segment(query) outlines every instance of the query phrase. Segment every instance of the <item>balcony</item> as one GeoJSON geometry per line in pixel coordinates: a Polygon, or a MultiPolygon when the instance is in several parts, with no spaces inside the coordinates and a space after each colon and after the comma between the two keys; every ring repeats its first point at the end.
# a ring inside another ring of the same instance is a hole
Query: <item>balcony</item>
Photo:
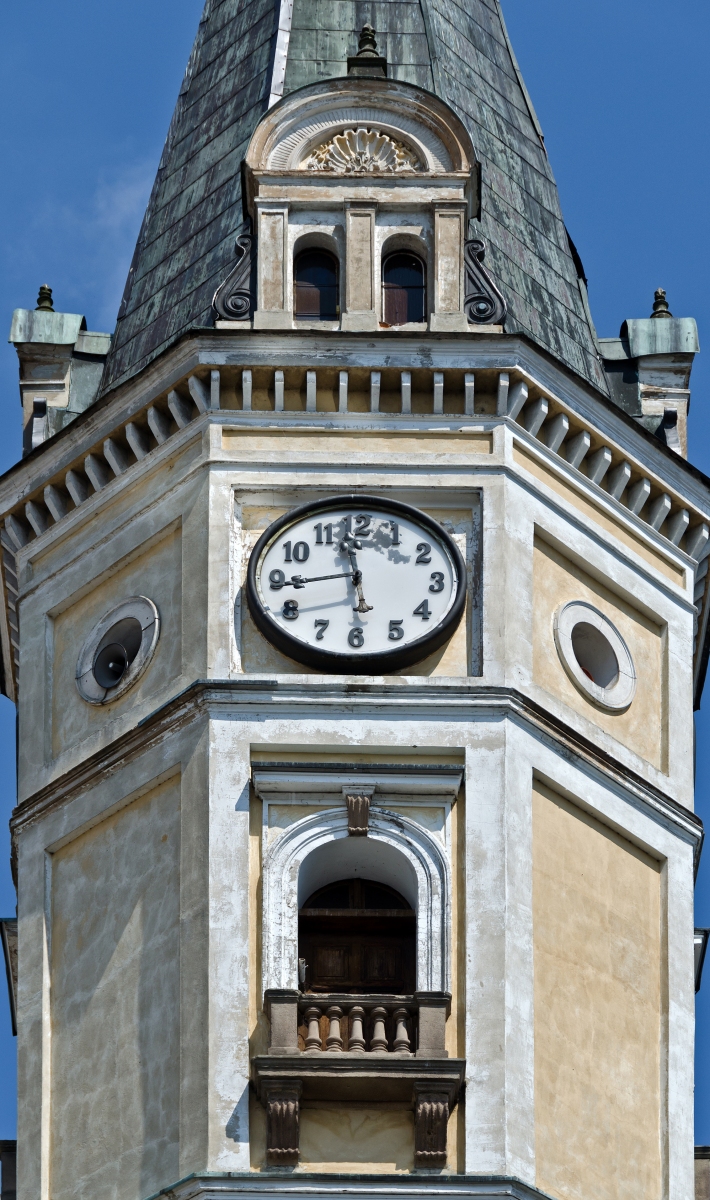
{"type": "Polygon", "coordinates": [[[265,993],[265,1009],[270,1021],[269,1053],[253,1058],[253,1075],[257,1093],[267,1112],[267,1162],[273,1166],[296,1166],[299,1153],[299,1113],[301,1101],[400,1102],[413,1107],[415,1115],[415,1166],[419,1169],[443,1168],[447,1160],[447,1124],[463,1083],[465,1060],[449,1058],[445,1046],[445,1026],[450,1007],[450,995],[440,992],[419,992],[409,996],[333,994],[310,994],[274,989],[265,993]]]}

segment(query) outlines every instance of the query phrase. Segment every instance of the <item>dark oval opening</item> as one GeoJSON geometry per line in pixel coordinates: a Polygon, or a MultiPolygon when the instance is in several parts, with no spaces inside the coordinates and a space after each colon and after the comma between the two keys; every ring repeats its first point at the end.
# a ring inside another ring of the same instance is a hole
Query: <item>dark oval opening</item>
{"type": "Polygon", "coordinates": [[[100,642],[94,658],[93,673],[98,685],[107,689],[117,686],[134,660],[140,648],[142,639],[142,629],[140,623],[136,618],[128,617],[114,624],[100,642]]]}
{"type": "Polygon", "coordinates": [[[572,648],[579,666],[587,677],[600,687],[608,688],[618,681],[619,669],[617,657],[608,640],[597,628],[586,622],[579,622],[574,627],[571,634],[572,648]]]}
{"type": "Polygon", "coordinates": [[[95,677],[100,686],[108,689],[118,684],[128,668],[128,662],[125,648],[120,643],[112,643],[105,647],[97,654],[94,662],[93,671],[95,677]]]}
{"type": "Polygon", "coordinates": [[[383,297],[384,323],[391,325],[399,325],[411,322],[424,322],[426,309],[425,292],[426,281],[424,262],[417,256],[406,251],[390,254],[385,260],[383,266],[383,297]]]}
{"type": "Polygon", "coordinates": [[[307,250],[297,256],[294,267],[295,309],[296,318],[314,320],[336,320],[339,315],[339,304],[338,263],[335,257],[326,251],[318,250],[307,250]]]}
{"type": "Polygon", "coordinates": [[[356,878],[337,881],[312,894],[299,912],[299,958],[305,962],[304,990],[315,993],[382,994],[413,994],[416,983],[416,915],[405,898],[391,887],[378,882],[356,878]]]}

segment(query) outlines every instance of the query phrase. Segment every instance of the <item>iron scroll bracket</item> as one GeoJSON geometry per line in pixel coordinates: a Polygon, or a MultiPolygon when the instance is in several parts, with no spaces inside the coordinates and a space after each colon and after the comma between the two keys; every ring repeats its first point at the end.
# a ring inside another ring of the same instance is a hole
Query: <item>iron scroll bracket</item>
{"type": "Polygon", "coordinates": [[[243,234],[236,237],[235,248],[237,263],[224,281],[215,292],[212,303],[213,309],[219,319],[242,321],[252,318],[254,310],[254,278],[256,262],[256,247],[251,234],[243,234]]]}
{"type": "Polygon", "coordinates": [[[465,287],[464,310],[468,321],[474,324],[503,324],[507,311],[507,303],[487,269],[482,265],[486,250],[486,242],[480,238],[466,240],[464,247],[465,273],[465,287]]]}

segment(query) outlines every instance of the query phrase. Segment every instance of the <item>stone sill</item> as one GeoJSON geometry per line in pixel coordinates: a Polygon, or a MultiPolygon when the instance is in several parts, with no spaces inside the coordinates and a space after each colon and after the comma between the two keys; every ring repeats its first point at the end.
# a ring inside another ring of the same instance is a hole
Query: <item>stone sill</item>
{"type": "Polygon", "coordinates": [[[392,1053],[383,1054],[340,1052],[316,1052],[308,1053],[258,1055],[252,1061],[252,1073],[258,1096],[263,1099],[265,1086],[276,1084],[300,1085],[302,1100],[403,1103],[414,1105],[416,1089],[446,1094],[451,1108],[455,1105],[464,1080],[466,1059],[417,1057],[413,1055],[392,1053]]]}

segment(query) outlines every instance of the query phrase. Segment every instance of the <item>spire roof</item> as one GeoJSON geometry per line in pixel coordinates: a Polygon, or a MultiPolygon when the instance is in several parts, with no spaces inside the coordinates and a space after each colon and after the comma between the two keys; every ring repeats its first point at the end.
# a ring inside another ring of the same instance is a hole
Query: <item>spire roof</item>
{"type": "Polygon", "coordinates": [[[497,0],[304,0],[207,0],[178,100],[129,273],[104,378],[104,390],[133,376],[189,328],[211,326],[213,293],[234,265],[234,239],[243,227],[241,165],[253,130],[271,102],[303,85],[347,74],[347,58],[355,54],[363,24],[370,22],[376,30],[378,52],[387,59],[389,76],[435,92],[455,110],[470,132],[482,169],[482,204],[476,234],[488,242],[486,261],[508,303],[507,333],[522,331],[579,375],[606,392],[578,257],[568,238],[541,132],[510,44],[497,0]]]}

